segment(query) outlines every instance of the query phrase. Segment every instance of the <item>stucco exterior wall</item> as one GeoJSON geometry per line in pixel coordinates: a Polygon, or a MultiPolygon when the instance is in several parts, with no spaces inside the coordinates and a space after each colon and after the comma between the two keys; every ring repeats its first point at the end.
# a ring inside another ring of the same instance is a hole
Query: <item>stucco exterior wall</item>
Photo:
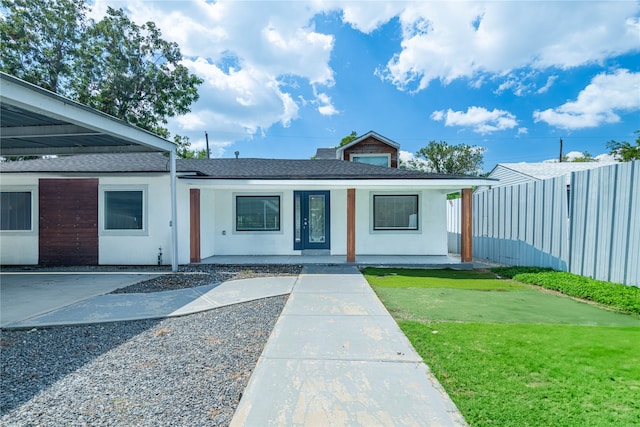
{"type": "Polygon", "coordinates": [[[407,191],[396,191],[356,190],[356,255],[447,255],[446,211],[446,195],[433,190],[407,191]],[[418,194],[419,199],[418,218],[418,230],[378,231],[373,230],[373,224],[372,199],[374,194],[418,194]]]}
{"type": "Polygon", "coordinates": [[[38,263],[39,250],[38,229],[38,176],[29,174],[20,176],[14,175],[3,175],[0,184],[0,191],[32,191],[32,230],[28,231],[0,231],[0,265],[32,265],[38,263]]]}
{"type": "MultiPolygon", "coordinates": [[[[162,262],[165,266],[171,263],[171,240],[170,221],[171,215],[170,182],[167,174],[115,175],[99,177],[98,198],[99,202],[98,217],[99,256],[98,261],[100,265],[157,265],[159,252],[162,247],[162,262]],[[131,232],[105,233],[102,224],[103,209],[102,204],[102,192],[106,189],[140,189],[144,189],[145,217],[146,226],[144,232],[131,232]]],[[[38,210],[38,178],[93,178],[98,176],[73,174],[48,174],[44,175],[26,174],[3,174],[1,187],[8,190],[33,189],[34,193],[32,211],[32,232],[21,232],[4,231],[0,232],[0,265],[30,265],[39,263],[38,210]]],[[[179,207],[185,206],[184,197],[179,191],[179,207]]],[[[188,231],[188,209],[185,224],[188,231]]],[[[185,218],[185,214],[180,212],[179,217],[185,218]]],[[[188,238],[186,243],[188,263],[188,238]]],[[[185,207],[188,208],[188,199],[185,207]]]]}
{"type": "Polygon", "coordinates": [[[215,190],[212,213],[203,212],[203,204],[201,199],[201,245],[214,249],[214,255],[289,255],[297,253],[293,249],[293,192],[277,190],[215,190]],[[257,231],[253,232],[241,231],[235,231],[234,207],[236,195],[280,195],[280,208],[281,214],[280,231],[257,231]]]}
{"type": "MultiPolygon", "coordinates": [[[[201,187],[201,258],[217,255],[295,255],[301,252],[293,249],[293,190],[259,190],[254,191],[222,190],[214,190],[201,187]],[[265,232],[239,232],[234,230],[234,204],[236,195],[258,195],[281,195],[281,231],[265,232]]],[[[358,190],[356,194],[356,253],[360,255],[447,255],[446,209],[446,196],[437,191],[430,190],[408,191],[390,191],[358,190]],[[372,226],[372,194],[419,194],[419,229],[415,231],[373,231],[372,226]]],[[[346,189],[331,190],[331,245],[330,254],[335,255],[346,255],[346,189]]],[[[189,246],[183,237],[180,243],[181,247],[189,246]]],[[[180,215],[180,220],[184,223],[184,216],[180,215]]]]}
{"type": "MultiPolygon", "coordinates": [[[[99,265],[156,265],[161,247],[162,257],[162,264],[171,264],[171,237],[170,224],[171,216],[170,181],[167,175],[153,176],[118,176],[100,177],[99,192],[102,193],[103,188],[123,188],[121,189],[144,187],[147,193],[145,198],[147,227],[145,235],[133,235],[123,232],[118,235],[106,235],[99,225],[99,265]]],[[[103,209],[99,202],[99,215],[103,215],[103,209]]],[[[99,193],[99,201],[102,197],[99,193]]]]}
{"type": "MultiPolygon", "coordinates": [[[[293,225],[294,214],[293,199],[294,190],[329,190],[324,188],[290,186],[286,188],[252,186],[224,189],[205,183],[197,183],[179,180],[177,184],[179,264],[187,264],[190,260],[189,188],[200,188],[201,258],[219,255],[295,255],[301,252],[293,249],[294,232],[293,225]],[[235,232],[235,195],[279,195],[281,199],[280,231],[264,232],[235,232]]],[[[356,193],[356,255],[447,255],[446,198],[440,191],[427,189],[409,190],[397,187],[392,190],[380,188],[358,189],[356,193]],[[418,230],[373,231],[372,199],[374,194],[419,194],[418,230]]],[[[113,175],[99,177],[99,204],[105,188],[143,188],[145,192],[146,228],[144,233],[105,233],[99,225],[99,263],[105,265],[154,265],[158,263],[158,254],[162,247],[162,263],[168,265],[171,261],[171,216],[170,179],[167,174],[113,175]]],[[[33,230],[29,232],[0,232],[0,264],[38,264],[38,192],[38,177],[44,176],[33,174],[3,174],[2,188],[30,189],[34,194],[33,230]]],[[[331,255],[346,255],[346,243],[347,189],[330,189],[331,217],[331,255]]],[[[70,177],[60,174],[46,174],[47,178],[70,177]]],[[[88,175],[73,175],[79,178],[96,177],[88,175]]],[[[99,215],[103,215],[103,207],[99,205],[99,215]]]]}

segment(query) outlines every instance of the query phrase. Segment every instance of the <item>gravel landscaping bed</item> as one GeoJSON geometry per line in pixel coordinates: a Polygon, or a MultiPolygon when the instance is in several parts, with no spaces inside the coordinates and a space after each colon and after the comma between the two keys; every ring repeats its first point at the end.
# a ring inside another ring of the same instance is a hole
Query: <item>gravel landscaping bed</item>
{"type": "Polygon", "coordinates": [[[145,293],[172,290],[207,285],[215,283],[220,283],[225,281],[261,277],[296,275],[300,274],[302,267],[295,265],[255,265],[250,266],[244,265],[186,265],[180,267],[179,272],[170,274],[167,274],[137,283],[114,291],[111,293],[145,293]]]}
{"type": "Polygon", "coordinates": [[[82,326],[57,327],[27,331],[2,331],[0,343],[0,424],[8,426],[41,425],[108,426],[208,425],[215,426],[229,423],[245,387],[287,298],[283,296],[264,299],[177,318],[123,322],[82,326]]]}

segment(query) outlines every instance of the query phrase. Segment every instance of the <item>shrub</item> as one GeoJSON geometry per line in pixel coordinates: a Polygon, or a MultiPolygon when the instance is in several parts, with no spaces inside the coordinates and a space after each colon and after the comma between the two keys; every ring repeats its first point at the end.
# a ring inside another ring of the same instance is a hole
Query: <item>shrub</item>
{"type": "Polygon", "coordinates": [[[550,268],[539,267],[523,266],[509,266],[505,267],[499,267],[491,268],[490,271],[502,277],[511,279],[516,275],[524,273],[530,273],[549,272],[554,270],[550,268]]]}
{"type": "Polygon", "coordinates": [[[596,280],[589,278],[565,272],[549,271],[540,271],[538,272],[524,272],[511,276],[514,280],[543,287],[547,289],[558,291],[567,295],[592,301],[620,310],[640,314],[640,288],[631,286],[596,280]]]}

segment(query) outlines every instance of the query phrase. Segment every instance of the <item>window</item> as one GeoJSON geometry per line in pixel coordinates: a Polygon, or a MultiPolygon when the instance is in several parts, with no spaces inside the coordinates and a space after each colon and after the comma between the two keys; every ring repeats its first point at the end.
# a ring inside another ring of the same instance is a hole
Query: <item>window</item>
{"type": "Polygon", "coordinates": [[[388,154],[377,155],[365,154],[352,154],[350,158],[352,162],[363,163],[379,166],[390,167],[390,155],[388,154]]]}
{"type": "Polygon", "coordinates": [[[32,193],[28,191],[14,192],[0,192],[0,230],[5,231],[28,231],[32,230],[32,193]]]}
{"type": "Polygon", "coordinates": [[[373,195],[373,230],[418,230],[418,195],[373,195]]]}
{"type": "Polygon", "coordinates": [[[143,190],[129,191],[109,191],[104,191],[104,230],[144,230],[143,211],[143,190]]]}
{"type": "Polygon", "coordinates": [[[236,196],[236,231],[280,231],[280,196],[236,196]]]}

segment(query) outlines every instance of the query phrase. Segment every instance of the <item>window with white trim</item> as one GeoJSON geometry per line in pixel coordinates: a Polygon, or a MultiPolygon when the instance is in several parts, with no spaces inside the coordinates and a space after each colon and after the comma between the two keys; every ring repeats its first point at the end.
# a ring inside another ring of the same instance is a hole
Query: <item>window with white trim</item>
{"type": "Polygon", "coordinates": [[[104,190],[104,230],[142,230],[145,228],[144,219],[144,192],[141,190],[104,190]]]}
{"type": "Polygon", "coordinates": [[[351,154],[350,158],[352,162],[369,164],[379,166],[390,167],[390,154],[351,154]]]}
{"type": "Polygon", "coordinates": [[[32,231],[32,191],[2,191],[0,194],[0,231],[32,231]]]}
{"type": "Polygon", "coordinates": [[[411,195],[373,195],[373,230],[418,230],[418,195],[415,194],[411,195]]]}
{"type": "Polygon", "coordinates": [[[235,218],[236,231],[280,231],[280,196],[274,195],[252,195],[242,196],[238,195],[235,199],[236,203],[235,218]]]}

